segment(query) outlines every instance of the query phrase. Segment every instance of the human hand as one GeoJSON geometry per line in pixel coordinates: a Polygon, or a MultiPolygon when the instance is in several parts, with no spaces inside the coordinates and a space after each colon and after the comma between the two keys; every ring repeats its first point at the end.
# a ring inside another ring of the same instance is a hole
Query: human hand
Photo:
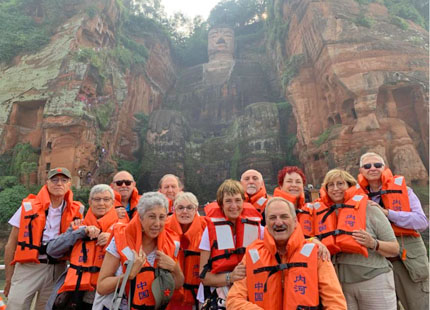
{"type": "Polygon", "coordinates": [[[101,246],[105,246],[107,243],[110,237],[110,233],[108,232],[102,232],[104,233],[100,233],[97,238],[97,242],[96,245],[101,246]]]}
{"type": "Polygon", "coordinates": [[[376,241],[369,233],[362,229],[358,230],[354,230],[352,235],[353,239],[359,243],[359,244],[364,246],[367,248],[375,248],[376,242],[376,241]]]}
{"type": "Polygon", "coordinates": [[[83,221],[83,219],[76,219],[72,221],[70,225],[72,227],[77,227],[81,225],[83,221]]]}
{"type": "Polygon", "coordinates": [[[129,280],[133,280],[137,275],[140,271],[142,267],[145,263],[147,258],[145,253],[142,248],[139,250],[139,254],[134,250],[132,250],[132,251],[134,255],[134,262],[129,276],[129,280]]]}
{"type": "Polygon", "coordinates": [[[246,275],[246,268],[245,266],[241,261],[234,269],[232,273],[231,274],[231,281],[232,283],[236,281],[242,280],[246,275]]]}
{"type": "Polygon", "coordinates": [[[164,253],[164,252],[157,250],[156,253],[156,257],[158,264],[159,267],[170,271],[172,273],[176,265],[176,262],[169,256],[164,253]]]}
{"type": "Polygon", "coordinates": [[[331,254],[326,246],[317,238],[313,238],[311,242],[316,244],[319,246],[318,251],[318,258],[319,258],[323,261],[331,261],[331,254]]]}
{"type": "Polygon", "coordinates": [[[100,229],[99,229],[95,226],[86,226],[85,231],[86,234],[90,239],[94,239],[98,237],[100,233],[100,229]]]}
{"type": "Polygon", "coordinates": [[[8,296],[10,289],[11,285],[11,281],[6,280],[4,288],[4,292],[3,293],[5,297],[9,297],[8,296]]]}
{"type": "Polygon", "coordinates": [[[118,218],[121,219],[126,217],[126,209],[123,207],[116,207],[115,211],[116,211],[118,218]]]}

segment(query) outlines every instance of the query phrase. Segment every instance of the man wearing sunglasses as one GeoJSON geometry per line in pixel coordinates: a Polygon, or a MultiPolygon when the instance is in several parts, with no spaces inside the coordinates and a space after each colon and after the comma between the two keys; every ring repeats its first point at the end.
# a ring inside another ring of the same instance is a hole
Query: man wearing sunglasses
{"type": "Polygon", "coordinates": [[[46,184],[41,189],[37,195],[31,194],[23,200],[21,208],[18,209],[9,222],[12,228],[5,250],[6,280],[4,293],[8,298],[8,309],[19,309],[28,310],[37,291],[38,297],[36,303],[36,310],[43,309],[53,288],[54,283],[64,270],[66,266],[64,258],[54,259],[45,253],[47,244],[60,234],[67,230],[73,220],[82,218],[84,207],[81,203],[73,201],[73,194],[70,189],[71,185],[71,172],[65,168],[55,168],[48,172],[46,184]]]}
{"type": "Polygon", "coordinates": [[[390,169],[386,168],[383,158],[378,154],[370,152],[362,155],[360,159],[360,173],[358,177],[358,181],[363,189],[374,202],[378,203],[382,211],[390,221],[400,246],[400,252],[398,256],[393,258],[388,258],[392,263],[393,267],[397,298],[399,299],[405,310],[420,309],[429,309],[429,286],[428,279],[429,271],[425,245],[418,231],[422,231],[427,228],[428,222],[419,200],[410,187],[407,187],[403,176],[393,175],[390,169]]]}
{"type": "MultiPolygon", "coordinates": [[[[130,220],[136,213],[136,206],[140,198],[140,196],[136,187],[136,183],[132,175],[127,171],[118,171],[113,178],[111,185],[114,191],[120,195],[120,200],[115,202],[115,208],[123,206],[126,210],[130,220]]],[[[117,197],[116,200],[119,200],[118,195],[114,195],[117,197]]]]}

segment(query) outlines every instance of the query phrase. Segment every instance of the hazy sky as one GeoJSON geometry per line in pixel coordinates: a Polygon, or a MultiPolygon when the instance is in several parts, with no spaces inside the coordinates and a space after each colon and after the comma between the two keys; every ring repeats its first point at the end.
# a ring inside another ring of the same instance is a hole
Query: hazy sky
{"type": "Polygon", "coordinates": [[[162,5],[164,6],[166,11],[169,16],[175,12],[179,11],[183,12],[187,16],[192,18],[197,15],[201,15],[205,20],[208,16],[210,11],[220,0],[162,0],[162,5]]]}

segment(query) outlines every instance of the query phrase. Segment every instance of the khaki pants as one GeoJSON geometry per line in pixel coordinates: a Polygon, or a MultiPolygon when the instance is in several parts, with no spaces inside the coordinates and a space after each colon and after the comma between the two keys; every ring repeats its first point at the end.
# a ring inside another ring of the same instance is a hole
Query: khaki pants
{"type": "Polygon", "coordinates": [[[394,277],[396,289],[396,294],[405,310],[429,310],[429,286],[428,279],[421,282],[413,282],[411,279],[407,270],[401,261],[392,261],[394,273],[394,277]]]}
{"type": "Polygon", "coordinates": [[[396,310],[397,306],[393,275],[392,271],[381,274],[369,280],[355,283],[341,283],[342,289],[347,302],[347,306],[348,310],[396,310]]]}
{"type": "Polygon", "coordinates": [[[12,277],[10,293],[8,297],[7,308],[9,310],[29,310],[34,296],[38,291],[38,297],[36,303],[36,310],[44,310],[47,301],[53,289],[54,284],[57,279],[65,270],[65,263],[55,264],[41,264],[29,263],[23,264],[17,263],[12,277]]]}

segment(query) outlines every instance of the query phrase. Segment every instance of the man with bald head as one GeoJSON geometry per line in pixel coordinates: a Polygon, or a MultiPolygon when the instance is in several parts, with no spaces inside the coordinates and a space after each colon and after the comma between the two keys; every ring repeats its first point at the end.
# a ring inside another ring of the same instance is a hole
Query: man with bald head
{"type": "Polygon", "coordinates": [[[136,188],[136,183],[133,177],[129,172],[124,170],[116,173],[111,184],[111,186],[115,192],[115,199],[116,201],[115,208],[123,206],[126,210],[130,220],[134,215],[136,210],[136,206],[139,200],[140,196],[136,188]],[[120,197],[120,205],[119,202],[119,195],[120,197]]]}
{"type": "Polygon", "coordinates": [[[163,194],[168,198],[169,202],[169,214],[172,214],[174,210],[173,209],[173,203],[175,198],[177,194],[183,190],[183,185],[179,178],[175,175],[171,174],[166,174],[160,179],[159,184],[159,192],[163,194]]]}
{"type": "Polygon", "coordinates": [[[263,178],[261,173],[253,169],[249,169],[242,174],[240,181],[245,191],[245,201],[250,203],[261,213],[264,219],[264,212],[267,202],[270,197],[267,194],[263,178]]]}

